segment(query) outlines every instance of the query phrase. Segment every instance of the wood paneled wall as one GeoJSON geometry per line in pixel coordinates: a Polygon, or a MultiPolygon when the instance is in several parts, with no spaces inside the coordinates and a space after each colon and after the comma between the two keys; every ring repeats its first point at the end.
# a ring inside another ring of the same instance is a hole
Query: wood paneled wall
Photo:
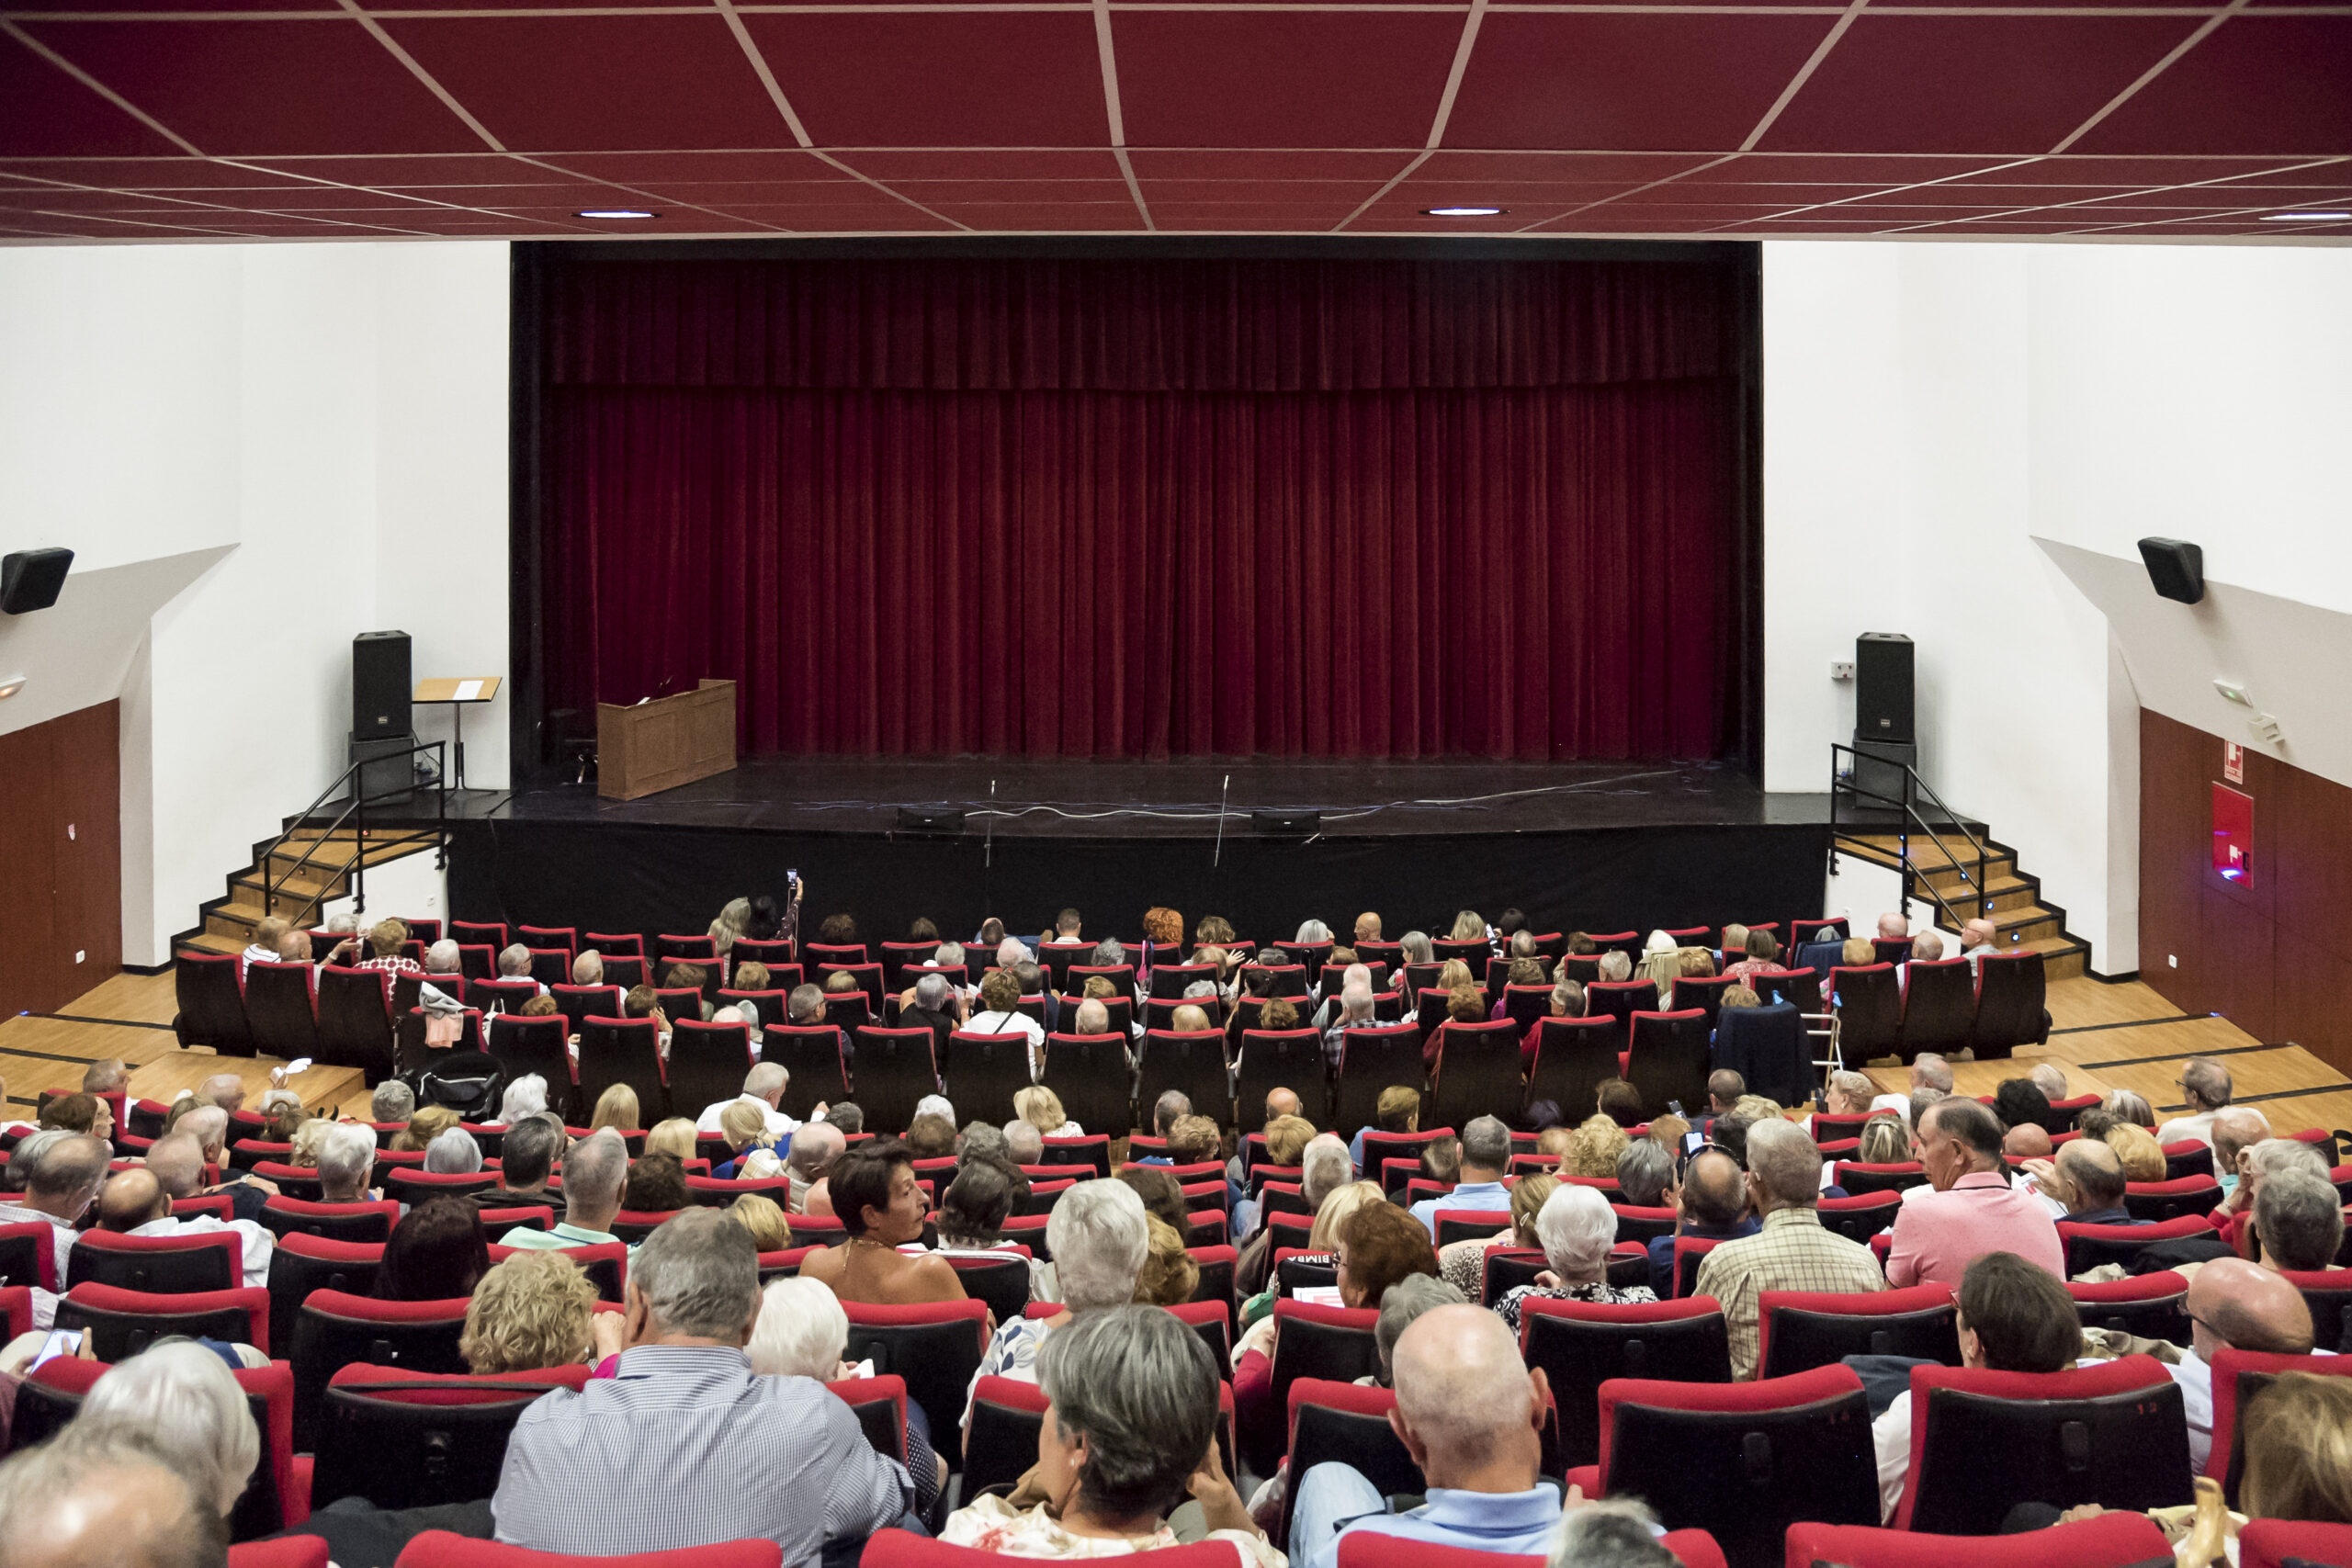
{"type": "Polygon", "coordinates": [[[2352,1072],[2352,790],[2247,749],[2239,789],[2254,798],[2253,866],[2243,883],[2222,879],[2211,870],[2212,785],[2225,781],[2223,739],[2143,709],[2141,716],[2140,953],[2142,979],[2187,1012],[2219,1012],[2261,1041],[2299,1043],[2341,1071],[2352,1072]]]}
{"type": "Polygon", "coordinates": [[[0,737],[0,1016],[57,1010],[121,969],[119,705],[110,701],[0,737]]]}

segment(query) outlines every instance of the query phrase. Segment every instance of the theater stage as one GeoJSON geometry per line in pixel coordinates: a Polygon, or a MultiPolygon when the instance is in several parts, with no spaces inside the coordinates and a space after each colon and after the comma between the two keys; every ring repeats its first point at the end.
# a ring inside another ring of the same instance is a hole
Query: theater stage
{"type": "Polygon", "coordinates": [[[1733,764],[1238,761],[1092,762],[1041,760],[752,758],[730,773],[631,802],[600,800],[591,785],[452,794],[451,907],[457,917],[643,931],[701,931],[728,897],[785,890],[787,869],[806,878],[811,920],[845,908],[870,941],[899,934],[917,915],[965,933],[989,913],[1031,932],[1067,905],[1087,913],[1087,932],[1136,937],[1143,908],[1166,903],[1191,919],[1219,912],[1256,941],[1288,934],[1309,915],[1340,925],[1364,908],[1381,911],[1392,935],[1416,926],[1436,931],[1462,907],[1489,915],[1516,904],[1543,929],[1615,930],[1817,916],[1828,840],[1828,796],[1768,795],[1733,764]],[[966,812],[961,834],[908,833],[898,828],[899,807],[966,812]],[[1321,811],[1316,832],[1264,837],[1253,830],[1252,811],[1321,811]]]}

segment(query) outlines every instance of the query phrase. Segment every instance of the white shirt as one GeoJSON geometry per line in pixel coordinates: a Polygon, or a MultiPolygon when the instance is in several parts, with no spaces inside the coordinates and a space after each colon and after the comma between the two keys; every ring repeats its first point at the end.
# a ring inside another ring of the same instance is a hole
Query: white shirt
{"type": "Polygon", "coordinates": [[[783,1138],[797,1131],[799,1123],[774,1108],[758,1096],[743,1092],[734,1100],[713,1103],[701,1112],[696,1124],[697,1133],[716,1134],[721,1131],[720,1119],[722,1112],[730,1105],[741,1102],[752,1104],[759,1108],[765,1122],[765,1130],[771,1137],[783,1138]]]}
{"type": "Polygon", "coordinates": [[[2211,1146],[2212,1124],[2218,1113],[2210,1111],[2167,1121],[2159,1128],[2157,1135],[2160,1145],[2192,1141],[2211,1146]]]}
{"type": "Polygon", "coordinates": [[[1042,1048],[1046,1037],[1042,1024],[1022,1013],[985,1012],[972,1016],[963,1027],[965,1032],[989,1034],[1019,1033],[1026,1037],[1030,1075],[1033,1082],[1042,1069],[1042,1048]]]}
{"type": "MultiPolygon", "coordinates": [[[[2182,1351],[2178,1361],[2165,1368],[2182,1391],[2184,1417],[2188,1432],[2192,1475],[2203,1472],[2210,1458],[2213,1438],[2213,1408],[2211,1366],[2191,1348],[2182,1351]]],[[[2333,1356],[2336,1352],[2314,1348],[2313,1356],[2333,1356]]]]}
{"type": "MultiPolygon", "coordinates": [[[[43,1223],[51,1225],[52,1258],[55,1280],[62,1288],[67,1280],[70,1253],[78,1235],[74,1228],[42,1212],[14,1203],[0,1203],[0,1224],[43,1223]]],[[[34,1284],[30,1289],[34,1325],[38,1330],[51,1329],[59,1295],[34,1284]]]]}
{"type": "Polygon", "coordinates": [[[188,1216],[167,1216],[141,1225],[127,1234],[137,1236],[154,1236],[209,1234],[233,1230],[243,1240],[243,1286],[266,1289],[271,1258],[275,1247],[275,1235],[255,1222],[242,1220],[223,1222],[209,1213],[188,1216]]]}
{"type": "Polygon", "coordinates": [[[256,961],[274,963],[278,961],[278,953],[257,943],[249,945],[239,954],[241,980],[246,978],[250,964],[256,961]]]}
{"type": "MultiPolygon", "coordinates": [[[[1892,1526],[1901,1504],[1908,1469],[1912,1432],[1912,1404],[1908,1390],[1897,1394],[1885,1412],[1871,1423],[1883,1524],[1892,1526]]],[[[2103,1364],[2107,1358],[2085,1358],[2075,1363],[2079,1369],[2103,1364]]],[[[2211,1409],[2210,1392],[2205,1409],[2206,1446],[2210,1450],[2211,1409]]],[[[2192,1450],[2192,1473],[2201,1468],[2202,1459],[2192,1450]]],[[[2192,1450],[2196,1448],[2194,1414],[2191,1417],[2192,1450]]]]}

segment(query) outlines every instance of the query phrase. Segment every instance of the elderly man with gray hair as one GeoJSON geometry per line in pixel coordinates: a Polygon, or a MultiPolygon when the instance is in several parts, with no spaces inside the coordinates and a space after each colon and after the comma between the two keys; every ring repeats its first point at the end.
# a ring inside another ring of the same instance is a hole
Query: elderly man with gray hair
{"type": "Polygon", "coordinates": [[[1758,1376],[1760,1294],[1769,1290],[1838,1292],[1881,1292],[1888,1283],[1871,1249],[1823,1228],[1815,1209],[1819,1200],[1822,1156],[1815,1143],[1792,1122],[1773,1118],[1748,1128],[1746,1186],[1749,1206],[1763,1217],[1757,1235],[1719,1243],[1702,1261],[1695,1294],[1713,1295],[1724,1311],[1734,1379],[1744,1381],[1758,1376]]]}
{"type": "Polygon", "coordinates": [[[1335,1070],[1342,1059],[1346,1032],[1351,1029],[1372,1027],[1375,1022],[1376,1001],[1367,965],[1351,964],[1335,995],[1324,1004],[1323,1048],[1328,1062],[1335,1070]]]}
{"type": "MultiPolygon", "coordinates": [[[[608,1230],[615,1215],[619,1212],[629,1165],[626,1143],[617,1132],[608,1126],[572,1145],[562,1168],[565,1218],[547,1232],[518,1225],[499,1237],[499,1245],[548,1251],[608,1244],[619,1240],[608,1230]]],[[[637,1249],[631,1248],[632,1267],[637,1249]]]]}
{"type": "Polygon", "coordinates": [[[1017,1118],[1003,1124],[1001,1130],[1014,1164],[1035,1167],[1042,1161],[1043,1134],[1036,1127],[1017,1118]]]}
{"type": "Polygon", "coordinates": [[[789,1185],[787,1213],[831,1214],[829,1201],[814,1212],[808,1206],[812,1194],[823,1198],[824,1179],[834,1162],[847,1147],[846,1136],[838,1127],[828,1122],[813,1122],[795,1132],[784,1164],[789,1185]]]}
{"type": "MultiPolygon", "coordinates": [[[[28,1156],[20,1144],[17,1157],[34,1160],[20,1202],[0,1204],[0,1224],[48,1224],[55,1281],[62,1287],[67,1280],[70,1256],[78,1234],[75,1227],[93,1204],[108,1173],[109,1147],[101,1140],[85,1134],[68,1134],[42,1145],[37,1155],[28,1156]]],[[[34,1327],[45,1330],[51,1326],[58,1296],[36,1284],[31,1289],[34,1327]]]]}
{"type": "Polygon", "coordinates": [[[2221,1064],[2211,1057],[2191,1057],[2184,1066],[2178,1082],[2191,1114],[2167,1121],[2156,1132],[2160,1145],[2191,1141],[2211,1145],[2211,1127],[2217,1114],[2230,1105],[2233,1088],[2230,1072],[2221,1064]]]}
{"type": "Polygon", "coordinates": [[[1332,1133],[1319,1134],[1308,1142],[1302,1156],[1301,1192],[1309,1213],[1319,1213],[1324,1201],[1332,1192],[1354,1179],[1354,1168],[1346,1143],[1332,1133]]]}
{"type": "Polygon", "coordinates": [[[2213,1174],[2223,1190],[2225,1200],[2239,1183],[2239,1156],[2241,1152],[2271,1137],[2271,1128],[2265,1114],[2252,1106],[2232,1105],[2216,1113],[2211,1129],[2213,1174]]]}
{"type": "Polygon", "coordinates": [[[396,1079],[387,1079],[371,1093],[369,1119],[372,1122],[385,1125],[404,1124],[413,1116],[416,1104],[414,1092],[410,1086],[396,1079]]]}
{"type": "MultiPolygon", "coordinates": [[[[744,1349],[760,1310],[758,1258],[750,1233],[718,1210],[697,1207],[660,1226],[638,1251],[627,1278],[626,1343],[615,1377],[541,1396],[516,1422],[492,1506],[499,1541],[537,1551],[583,1556],[665,1551],[745,1539],[775,1540],[788,1563],[814,1564],[831,1542],[854,1542],[901,1518],[915,1495],[905,1468],[869,1446],[849,1407],[812,1379],[757,1376],[744,1349]]],[[[599,1139],[576,1148],[569,1167],[599,1139]]]]}
{"type": "Polygon", "coordinates": [[[365,1201],[372,1196],[368,1186],[378,1151],[373,1131],[358,1123],[340,1122],[329,1132],[321,1147],[317,1166],[323,1201],[334,1203],[365,1201]]]}
{"type": "Polygon", "coordinates": [[[1396,1403],[1389,1422],[1424,1476],[1427,1503],[1396,1515],[1378,1487],[1352,1466],[1330,1461],[1316,1464],[1295,1482],[1297,1493],[1289,1540],[1290,1561],[1299,1568],[1335,1568],[1340,1538],[1347,1533],[1374,1532],[1414,1542],[1524,1555],[1542,1555],[1562,1522],[1563,1495],[1557,1484],[1541,1477],[1542,1432],[1550,1396],[1544,1374],[1521,1363],[1515,1336],[1497,1314],[1476,1306],[1447,1304],[1424,1312],[1395,1341],[1393,1366],[1396,1403]]]}
{"type": "Polygon", "coordinates": [[[526,944],[515,942],[501,951],[497,959],[498,975],[503,979],[530,980],[537,985],[538,994],[544,996],[549,994],[545,984],[537,981],[532,972],[531,951],[526,944]]]}
{"type": "MultiPolygon", "coordinates": [[[[200,1145],[201,1156],[198,1165],[225,1166],[230,1119],[228,1111],[216,1105],[205,1105],[183,1114],[175,1125],[175,1134],[189,1134],[200,1145]]],[[[278,1188],[266,1179],[247,1174],[207,1189],[174,1193],[175,1198],[199,1195],[225,1195],[232,1199],[233,1218],[256,1222],[269,1197],[277,1195],[278,1188]]]]}
{"type": "Polygon", "coordinates": [[[2033,1065],[2028,1076],[2036,1087],[2041,1090],[2045,1098],[2053,1102],[2068,1098],[2068,1082],[2063,1067],[2053,1062],[2042,1061],[2033,1065]]]}
{"type": "Polygon", "coordinates": [[[715,1135],[721,1132],[720,1118],[729,1104],[747,1103],[759,1107],[768,1136],[779,1140],[790,1137],[801,1124],[780,1111],[779,1106],[789,1082],[788,1071],[781,1063],[761,1062],[748,1072],[739,1095],[733,1100],[716,1102],[703,1109],[696,1121],[697,1134],[715,1135]]]}
{"type": "Polygon", "coordinates": [[[900,997],[898,1027],[928,1027],[934,1035],[934,1049],[942,1048],[950,1034],[961,1025],[968,1010],[952,982],[944,976],[935,973],[925,973],[900,997]]]}
{"type": "Polygon", "coordinates": [[[1908,1079],[1910,1088],[1915,1092],[1923,1089],[1934,1089],[1939,1096],[1949,1096],[1954,1092],[1954,1077],[1949,1062],[1942,1055],[1933,1053],[1922,1053],[1914,1061],[1909,1070],[1908,1079]]]}
{"type": "Polygon", "coordinates": [[[2265,1178],[2254,1204],[2252,1238],[2260,1264],[2283,1272],[2318,1272],[2333,1267],[2346,1234],[2341,1196],[2328,1178],[2304,1169],[2290,1169],[2265,1178]]]}

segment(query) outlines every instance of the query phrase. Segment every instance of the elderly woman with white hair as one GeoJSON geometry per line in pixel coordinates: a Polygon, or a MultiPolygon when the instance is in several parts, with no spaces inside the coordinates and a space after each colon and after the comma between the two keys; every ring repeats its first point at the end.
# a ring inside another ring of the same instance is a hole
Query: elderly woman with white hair
{"type": "Polygon", "coordinates": [[[163,1452],[204,1495],[204,1501],[224,1519],[232,1512],[260,1460],[260,1438],[244,1391],[220,1355],[194,1339],[167,1337],[114,1367],[97,1380],[82,1404],[74,1424],[83,1428],[119,1425],[163,1452]]]}
{"type": "Polygon", "coordinates": [[[1553,1299],[1600,1303],[1655,1302],[1657,1298],[1650,1286],[1616,1287],[1607,1281],[1607,1263],[1616,1237],[1616,1215],[1599,1190],[1580,1185],[1562,1185],[1550,1195],[1536,1217],[1536,1234],[1549,1266],[1534,1285],[1516,1287],[1503,1294],[1496,1308],[1515,1334],[1520,1330],[1521,1304],[1529,1299],[1553,1299]]]}
{"type": "Polygon", "coordinates": [[[470,1175],[481,1170],[483,1157],[477,1139],[461,1128],[452,1127],[435,1137],[426,1147],[424,1168],[426,1174],[439,1175],[447,1174],[470,1175]]]}
{"type": "Polygon", "coordinates": [[[946,1543],[1019,1557],[1066,1558],[1122,1555],[1179,1545],[1166,1517],[1190,1496],[1201,1505],[1209,1539],[1228,1541],[1241,1555],[1241,1568],[1283,1568],[1286,1559],[1255,1525],[1226,1472],[1216,1445],[1219,1373],[1213,1355],[1192,1328],[1155,1306],[1125,1305],[1090,1314],[1046,1346],[1037,1371],[1048,1404],[1042,1422],[1035,1466],[1025,1484],[1043,1499],[1025,1508],[996,1495],[983,1495],[950,1516],[940,1536],[946,1543]]]}
{"type": "Polygon", "coordinates": [[[548,1110],[546,1079],[539,1074],[525,1074],[509,1083],[504,1090],[498,1116],[487,1125],[509,1127],[529,1116],[542,1113],[548,1110]]]}
{"type": "MultiPolygon", "coordinates": [[[[1047,1318],[1017,1317],[999,1326],[970,1384],[975,1394],[979,1378],[992,1376],[1035,1382],[1038,1352],[1053,1333],[1071,1323],[1079,1314],[1127,1304],[1134,1300],[1136,1277],[1148,1253],[1148,1228],[1143,1201],[1133,1187],[1115,1179],[1095,1179],[1076,1184],[1060,1196],[1048,1221],[1046,1235],[1054,1268],[1053,1285],[1063,1309],[1047,1318]]],[[[968,1432],[971,1397],[968,1393],[964,1424],[968,1432]]]]}
{"type": "MultiPolygon", "coordinates": [[[[746,1349],[753,1372],[767,1376],[808,1378],[822,1384],[868,1375],[842,1359],[849,1326],[845,1311],[831,1290],[818,1280],[795,1276],[775,1280],[763,1290],[759,1312],[746,1349]]],[[[906,1436],[908,1470],[918,1489],[914,1513],[926,1516],[945,1481],[946,1466],[931,1446],[926,1433],[910,1425],[906,1436]]]]}

